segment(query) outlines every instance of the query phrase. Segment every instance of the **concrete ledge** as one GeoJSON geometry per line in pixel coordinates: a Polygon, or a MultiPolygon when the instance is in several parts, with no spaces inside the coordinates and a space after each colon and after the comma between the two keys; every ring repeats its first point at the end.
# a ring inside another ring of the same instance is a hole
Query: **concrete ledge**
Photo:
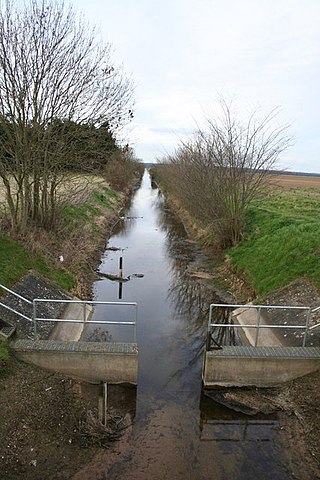
{"type": "MultiPolygon", "coordinates": [[[[255,326],[257,323],[258,313],[258,309],[254,308],[255,307],[249,308],[242,307],[235,309],[232,313],[232,317],[241,325],[250,325],[255,326]]],[[[281,346],[282,344],[281,340],[277,337],[276,333],[272,329],[272,327],[268,328],[264,328],[260,329],[258,339],[258,346],[281,346]]],[[[242,327],[241,331],[242,330],[248,341],[251,346],[255,345],[256,335],[256,329],[252,328],[242,327]]],[[[263,310],[260,314],[260,325],[269,325],[265,318],[263,310]]]]}
{"type": "Polygon", "coordinates": [[[138,353],[137,344],[133,343],[110,343],[88,342],[66,342],[49,340],[31,341],[33,340],[18,340],[11,345],[12,350],[19,359],[46,369],[82,379],[91,382],[98,382],[102,381],[110,383],[131,383],[136,384],[137,380],[138,353]]]}
{"type": "Polygon", "coordinates": [[[270,387],[289,381],[320,369],[320,347],[225,347],[221,350],[216,350],[205,353],[203,375],[203,383],[206,388],[220,386],[231,387],[236,386],[240,387],[245,386],[270,387]]]}
{"type": "Polygon", "coordinates": [[[278,347],[271,347],[237,346],[223,346],[221,349],[213,350],[207,353],[214,357],[221,356],[252,357],[256,357],[289,358],[295,357],[300,358],[320,358],[320,347],[288,347],[284,346],[278,347]]]}
{"type": "Polygon", "coordinates": [[[36,341],[24,339],[20,339],[15,341],[12,347],[15,351],[59,351],[79,352],[102,353],[116,353],[137,354],[137,343],[116,343],[94,342],[63,341],[53,340],[38,340],[36,341]]]}
{"type": "Polygon", "coordinates": [[[16,330],[16,326],[11,325],[7,323],[3,323],[2,327],[0,330],[0,339],[7,341],[13,336],[16,330]]]}
{"type": "MultiPolygon", "coordinates": [[[[62,314],[59,318],[64,319],[79,320],[79,323],[75,323],[61,322],[56,323],[50,335],[50,340],[79,341],[83,332],[85,324],[83,321],[85,318],[85,322],[89,321],[92,316],[94,308],[90,304],[86,304],[85,311],[82,304],[76,303],[68,303],[62,314]]],[[[74,300],[80,300],[75,297],[74,300]]]]}

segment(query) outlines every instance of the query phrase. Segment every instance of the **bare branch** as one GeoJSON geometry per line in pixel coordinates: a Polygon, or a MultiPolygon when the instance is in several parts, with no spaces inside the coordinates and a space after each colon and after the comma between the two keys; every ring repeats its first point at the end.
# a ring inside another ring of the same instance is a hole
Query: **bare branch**
{"type": "MultiPolygon", "coordinates": [[[[132,118],[133,100],[133,83],[124,73],[122,67],[115,66],[112,59],[112,48],[98,39],[94,28],[90,28],[70,7],[65,6],[63,0],[29,0],[22,9],[8,0],[1,5],[0,16],[0,174],[16,214],[12,221],[13,227],[25,228],[29,220],[38,220],[49,223],[53,221],[57,186],[61,182],[62,172],[70,165],[73,169],[87,155],[92,163],[95,155],[95,163],[102,156],[101,151],[94,152],[94,139],[103,132],[114,135],[132,118]],[[79,134],[73,126],[88,126],[87,133],[81,130],[82,158],[79,152],[79,134]],[[7,186],[16,183],[15,194],[7,186]]],[[[110,152],[104,151],[105,157],[110,152]]]]}
{"type": "Polygon", "coordinates": [[[288,125],[276,126],[279,110],[275,109],[263,117],[259,117],[257,111],[253,112],[246,122],[239,121],[233,113],[230,104],[223,100],[220,104],[221,108],[221,115],[215,118],[206,119],[206,129],[198,129],[191,141],[181,143],[175,155],[168,158],[160,174],[168,187],[203,227],[211,229],[215,236],[216,242],[222,246],[234,245],[240,240],[245,228],[245,212],[262,185],[266,183],[269,177],[269,173],[275,166],[281,153],[291,145],[292,139],[288,133],[288,125]],[[168,162],[171,166],[170,173],[174,178],[170,181],[168,177],[168,162]]]}

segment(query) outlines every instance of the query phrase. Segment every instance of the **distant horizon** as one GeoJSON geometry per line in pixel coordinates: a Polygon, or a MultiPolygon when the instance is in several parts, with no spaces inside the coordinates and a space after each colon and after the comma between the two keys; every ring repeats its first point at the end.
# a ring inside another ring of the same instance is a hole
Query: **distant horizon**
{"type": "MultiPolygon", "coordinates": [[[[280,169],[274,168],[276,169],[270,170],[270,173],[274,173],[273,172],[285,175],[285,174],[294,175],[313,176],[320,176],[320,171],[319,173],[315,172],[307,172],[285,169],[280,169]]],[[[138,159],[138,162],[144,165],[148,165],[152,166],[153,165],[161,164],[161,162],[151,162],[143,161],[142,159],[138,159]]]]}

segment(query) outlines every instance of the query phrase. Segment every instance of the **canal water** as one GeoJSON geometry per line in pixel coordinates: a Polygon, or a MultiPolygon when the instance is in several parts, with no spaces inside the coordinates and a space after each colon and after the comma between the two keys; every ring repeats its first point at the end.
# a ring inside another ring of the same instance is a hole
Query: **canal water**
{"type": "MultiPolygon", "coordinates": [[[[237,480],[276,479],[287,480],[291,478],[284,463],[278,437],[279,426],[276,417],[250,416],[235,412],[220,405],[202,394],[201,381],[202,355],[204,345],[207,319],[207,308],[195,283],[190,281],[186,271],[190,263],[202,259],[204,255],[193,242],[188,239],[184,227],[172,213],[160,191],[152,186],[150,176],[146,170],[143,177],[141,186],[136,192],[123,218],[116,227],[101,260],[100,273],[117,274],[119,270],[119,258],[123,257],[123,275],[130,278],[119,287],[119,283],[102,277],[93,285],[94,301],[113,301],[138,302],[137,340],[139,348],[139,361],[136,397],[136,407],[129,447],[125,455],[108,467],[99,478],[135,480],[210,480],[237,480]]],[[[133,341],[133,327],[98,328],[92,325],[86,331],[86,340],[133,341]]],[[[115,308],[112,312],[112,318],[118,320],[132,319],[133,310],[129,307],[120,311],[115,308]]],[[[110,307],[108,311],[96,310],[96,320],[110,316],[110,307]]],[[[212,302],[219,300],[212,297],[212,302]]]]}

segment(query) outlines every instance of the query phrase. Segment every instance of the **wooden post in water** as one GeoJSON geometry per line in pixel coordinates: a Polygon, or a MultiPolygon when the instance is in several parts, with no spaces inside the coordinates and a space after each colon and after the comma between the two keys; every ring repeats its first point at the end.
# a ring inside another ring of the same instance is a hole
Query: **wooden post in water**
{"type": "Polygon", "coordinates": [[[121,299],[122,299],[122,283],[121,279],[123,278],[123,257],[120,257],[119,260],[119,275],[120,279],[119,284],[119,291],[118,298],[121,299]]]}
{"type": "Polygon", "coordinates": [[[103,390],[104,408],[104,425],[105,427],[107,423],[107,419],[108,403],[108,386],[106,382],[103,385],[103,390]]]}
{"type": "Polygon", "coordinates": [[[123,275],[123,257],[120,257],[119,260],[119,275],[122,279],[123,275]]]}
{"type": "Polygon", "coordinates": [[[102,382],[101,385],[100,392],[98,400],[98,416],[101,423],[105,426],[106,426],[107,420],[108,400],[108,387],[106,382],[102,382]]]}

